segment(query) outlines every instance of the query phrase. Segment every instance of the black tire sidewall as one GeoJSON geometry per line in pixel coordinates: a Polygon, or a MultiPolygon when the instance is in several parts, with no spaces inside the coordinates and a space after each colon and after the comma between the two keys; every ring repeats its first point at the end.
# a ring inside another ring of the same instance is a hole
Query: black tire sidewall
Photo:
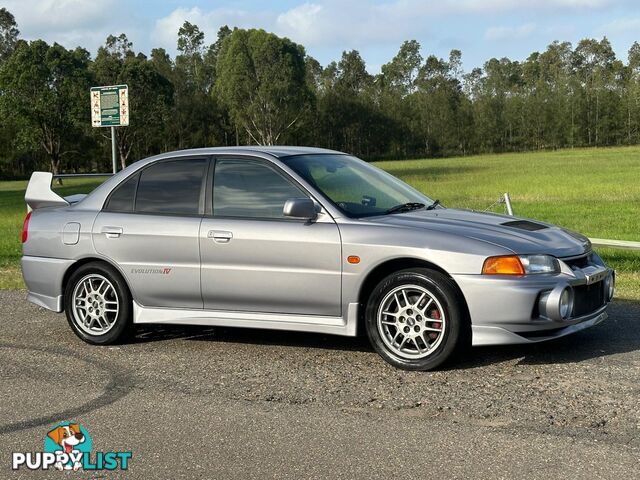
{"type": "Polygon", "coordinates": [[[452,280],[441,273],[433,270],[417,269],[403,270],[390,275],[381,281],[374,289],[369,297],[365,311],[365,324],[368,337],[376,352],[382,356],[385,361],[398,368],[409,370],[433,370],[448,360],[455,351],[462,336],[465,320],[464,311],[461,307],[460,296],[452,280]],[[400,286],[411,284],[418,285],[427,289],[435,296],[442,306],[447,322],[442,342],[433,353],[422,359],[408,359],[399,356],[390,351],[381,338],[377,326],[377,314],[380,303],[386,294],[391,290],[400,286]]]}
{"type": "Polygon", "coordinates": [[[109,265],[101,262],[92,262],[81,266],[71,275],[66,284],[64,296],[65,313],[69,324],[76,335],[84,341],[91,344],[100,345],[106,345],[115,343],[124,338],[129,332],[131,324],[132,308],[132,299],[128,288],[124,280],[118,271],[109,265]],[[104,335],[91,335],[86,332],[76,325],[72,312],[73,292],[78,282],[87,275],[92,273],[101,275],[108,279],[114,287],[118,296],[119,302],[119,311],[115,321],[115,325],[104,335]]]}

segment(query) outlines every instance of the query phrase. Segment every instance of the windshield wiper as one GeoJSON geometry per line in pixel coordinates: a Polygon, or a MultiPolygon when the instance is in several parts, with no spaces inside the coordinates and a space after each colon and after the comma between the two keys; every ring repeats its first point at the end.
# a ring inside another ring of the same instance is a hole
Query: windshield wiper
{"type": "Polygon", "coordinates": [[[410,203],[401,204],[393,207],[385,211],[386,214],[398,213],[407,212],[414,210],[420,209],[425,207],[425,204],[417,202],[408,202],[410,203]]]}
{"type": "Polygon", "coordinates": [[[433,203],[426,207],[426,210],[432,210],[436,208],[436,207],[440,205],[440,203],[439,199],[436,199],[433,203]]]}

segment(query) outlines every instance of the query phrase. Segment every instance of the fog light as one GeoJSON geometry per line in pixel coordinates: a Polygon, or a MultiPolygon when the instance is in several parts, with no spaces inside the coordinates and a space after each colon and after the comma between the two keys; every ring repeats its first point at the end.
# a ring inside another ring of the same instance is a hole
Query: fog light
{"type": "Polygon", "coordinates": [[[559,312],[562,319],[565,320],[569,318],[571,314],[573,307],[573,295],[571,289],[567,286],[562,292],[560,296],[559,303],[559,312]]]}
{"type": "Polygon", "coordinates": [[[604,283],[605,293],[607,297],[607,302],[610,302],[613,298],[615,291],[615,275],[613,272],[605,279],[604,283]]]}
{"type": "Polygon", "coordinates": [[[540,292],[538,303],[539,315],[544,318],[557,322],[568,320],[573,312],[574,306],[574,293],[572,289],[568,284],[564,282],[555,286],[553,290],[540,292]]]}

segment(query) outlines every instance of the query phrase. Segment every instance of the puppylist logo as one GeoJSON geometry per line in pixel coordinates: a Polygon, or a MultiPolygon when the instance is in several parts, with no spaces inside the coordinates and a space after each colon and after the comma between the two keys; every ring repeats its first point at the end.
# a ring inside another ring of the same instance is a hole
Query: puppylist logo
{"type": "Polygon", "coordinates": [[[52,468],[62,471],[67,470],[77,471],[81,469],[87,471],[105,470],[109,471],[118,470],[127,470],[132,456],[132,452],[108,452],[98,451],[92,454],[93,444],[88,432],[81,424],[67,422],[61,422],[47,433],[44,439],[44,445],[43,452],[14,452],[12,459],[12,469],[45,470],[52,468]]]}

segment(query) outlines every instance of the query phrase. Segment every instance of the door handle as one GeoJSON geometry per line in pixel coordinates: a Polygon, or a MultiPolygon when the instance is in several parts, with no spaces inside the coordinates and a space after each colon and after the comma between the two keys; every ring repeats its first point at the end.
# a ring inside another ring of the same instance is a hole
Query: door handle
{"type": "Polygon", "coordinates": [[[214,241],[218,243],[228,243],[233,237],[233,236],[232,232],[226,231],[209,230],[207,236],[209,238],[213,238],[214,241]]]}
{"type": "Polygon", "coordinates": [[[123,232],[123,228],[121,227],[109,226],[105,226],[101,228],[101,233],[106,234],[107,239],[108,238],[118,238],[123,232]]]}

